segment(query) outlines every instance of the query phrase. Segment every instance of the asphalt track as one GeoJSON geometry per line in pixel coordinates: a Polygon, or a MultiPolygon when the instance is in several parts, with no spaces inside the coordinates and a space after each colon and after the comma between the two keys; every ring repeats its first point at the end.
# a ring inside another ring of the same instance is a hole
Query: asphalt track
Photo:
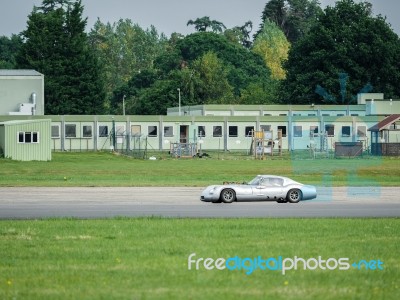
{"type": "Polygon", "coordinates": [[[351,187],[329,188],[325,187],[317,188],[318,195],[317,199],[296,204],[279,204],[275,202],[261,202],[222,204],[203,203],[198,199],[203,188],[183,187],[124,187],[120,188],[74,187],[69,188],[9,187],[0,188],[0,219],[32,219],[62,217],[83,218],[108,218],[122,216],[130,217],[151,216],[200,218],[257,217],[291,217],[309,217],[313,218],[324,217],[400,217],[400,187],[385,188],[375,187],[351,187]]]}

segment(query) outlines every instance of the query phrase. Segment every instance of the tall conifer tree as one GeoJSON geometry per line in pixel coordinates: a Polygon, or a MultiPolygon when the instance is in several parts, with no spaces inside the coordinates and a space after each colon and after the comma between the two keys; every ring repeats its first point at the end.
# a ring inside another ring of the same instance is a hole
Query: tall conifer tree
{"type": "Polygon", "coordinates": [[[34,8],[28,20],[28,27],[22,34],[24,41],[17,58],[19,67],[35,69],[45,75],[45,114],[99,114],[104,112],[104,84],[99,60],[89,46],[87,36],[84,32],[87,20],[82,17],[83,7],[80,0],[73,3],[66,0],[43,0],[42,6],[34,8]]]}

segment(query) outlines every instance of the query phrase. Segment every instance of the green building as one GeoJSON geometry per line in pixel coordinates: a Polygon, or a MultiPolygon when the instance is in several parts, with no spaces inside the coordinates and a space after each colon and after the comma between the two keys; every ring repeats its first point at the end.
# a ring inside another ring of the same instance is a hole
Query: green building
{"type": "Polygon", "coordinates": [[[0,152],[3,156],[14,160],[27,161],[51,161],[51,120],[47,119],[39,119],[37,120],[20,120],[8,121],[0,123],[0,152]]]}

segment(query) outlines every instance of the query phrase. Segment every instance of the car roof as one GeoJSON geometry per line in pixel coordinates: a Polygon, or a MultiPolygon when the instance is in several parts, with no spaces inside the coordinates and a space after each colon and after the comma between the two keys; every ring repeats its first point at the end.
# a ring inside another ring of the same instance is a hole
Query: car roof
{"type": "Polygon", "coordinates": [[[273,175],[256,175],[259,177],[264,177],[275,178],[284,179],[288,180],[289,178],[281,176],[273,175]]]}
{"type": "Polygon", "coordinates": [[[274,178],[284,180],[287,184],[292,183],[298,183],[298,182],[294,180],[287,177],[280,176],[274,175],[257,175],[257,177],[261,177],[274,178]]]}

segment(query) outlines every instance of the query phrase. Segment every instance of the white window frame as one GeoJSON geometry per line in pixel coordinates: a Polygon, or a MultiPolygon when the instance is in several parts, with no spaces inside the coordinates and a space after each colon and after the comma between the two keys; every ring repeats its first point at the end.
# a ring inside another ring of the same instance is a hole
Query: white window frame
{"type": "Polygon", "coordinates": [[[65,130],[64,134],[66,139],[71,138],[77,138],[77,133],[76,129],[77,125],[75,124],[65,124],[64,128],[65,130]],[[75,128],[75,135],[73,136],[67,136],[67,126],[74,126],[75,128]]]}
{"type": "Polygon", "coordinates": [[[365,138],[367,135],[367,126],[363,125],[358,125],[357,128],[357,137],[361,138],[365,138]],[[362,133],[362,135],[359,134],[362,133]]]}
{"type": "Polygon", "coordinates": [[[303,136],[302,125],[294,125],[293,128],[293,136],[296,137],[301,137],[303,136]],[[299,130],[300,128],[300,132],[299,130]],[[301,133],[298,133],[299,132],[301,133]]]}
{"type": "Polygon", "coordinates": [[[39,144],[40,142],[40,135],[38,131],[18,131],[17,134],[17,143],[20,144],[39,144]],[[31,140],[30,142],[26,142],[26,138],[27,134],[30,134],[31,136],[31,140]],[[20,138],[20,134],[23,134],[23,141],[21,142],[19,138],[20,138]],[[33,137],[35,133],[36,135],[36,141],[33,141],[33,137]]]}
{"type": "Polygon", "coordinates": [[[148,125],[148,137],[158,137],[158,126],[156,125],[148,125]],[[154,132],[155,130],[155,136],[154,134],[150,135],[151,132],[154,132]],[[153,130],[150,131],[150,127],[153,127],[153,130]]]}
{"type": "Polygon", "coordinates": [[[164,132],[164,137],[174,137],[174,126],[170,125],[164,125],[163,134],[164,132]]]}
{"type": "Polygon", "coordinates": [[[213,137],[219,138],[223,136],[223,129],[221,125],[214,125],[213,128],[213,137]],[[221,131],[221,133],[217,134],[216,133],[217,129],[220,129],[221,131]]]}
{"type": "Polygon", "coordinates": [[[105,138],[109,137],[109,126],[107,125],[98,125],[98,137],[101,138],[105,138]],[[104,130],[101,129],[105,129],[103,128],[107,128],[106,131],[106,135],[104,135],[104,130]]]}
{"type": "Polygon", "coordinates": [[[347,125],[343,125],[341,129],[341,136],[344,137],[351,137],[352,130],[351,126],[347,125]],[[343,132],[345,128],[348,128],[349,130],[349,134],[344,134],[343,132]]]}
{"type": "Polygon", "coordinates": [[[93,126],[91,125],[82,125],[82,138],[88,139],[93,138],[93,126]],[[85,136],[84,128],[86,127],[90,127],[90,136],[85,136]]]}
{"type": "Polygon", "coordinates": [[[55,139],[60,138],[60,125],[51,125],[51,138],[55,139]],[[54,128],[57,127],[57,136],[53,136],[53,128],[54,128]]]}

